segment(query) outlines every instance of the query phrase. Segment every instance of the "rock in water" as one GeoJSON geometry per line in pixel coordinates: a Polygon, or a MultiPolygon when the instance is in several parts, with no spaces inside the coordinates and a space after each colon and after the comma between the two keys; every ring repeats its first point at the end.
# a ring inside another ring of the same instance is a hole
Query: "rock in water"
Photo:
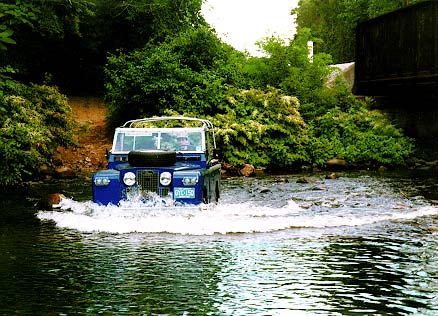
{"type": "Polygon", "coordinates": [[[68,179],[75,178],[76,176],[75,172],[69,167],[65,166],[61,166],[55,170],[55,173],[56,177],[63,179],[68,179]]]}
{"type": "Polygon", "coordinates": [[[333,180],[338,178],[338,175],[337,174],[333,172],[333,173],[326,175],[325,179],[331,179],[333,180]]]}
{"type": "Polygon", "coordinates": [[[347,163],[346,162],[344,159],[334,158],[326,161],[326,163],[327,167],[332,168],[340,169],[345,168],[347,163]]]}
{"type": "Polygon", "coordinates": [[[52,193],[54,194],[49,194],[45,197],[41,198],[39,202],[37,203],[38,207],[39,207],[45,210],[52,210],[53,208],[57,208],[63,199],[67,199],[66,198],[63,194],[59,193],[52,193]]]}
{"type": "Polygon", "coordinates": [[[245,177],[248,177],[254,175],[255,171],[255,167],[249,164],[245,164],[239,171],[239,174],[245,177]]]}

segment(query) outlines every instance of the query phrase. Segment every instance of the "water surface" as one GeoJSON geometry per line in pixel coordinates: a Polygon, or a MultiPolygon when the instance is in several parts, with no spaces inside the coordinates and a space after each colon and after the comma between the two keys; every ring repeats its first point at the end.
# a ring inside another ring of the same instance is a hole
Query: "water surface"
{"type": "Polygon", "coordinates": [[[21,194],[2,200],[0,217],[0,315],[281,315],[438,315],[438,210],[433,201],[437,199],[437,182],[433,176],[356,174],[342,174],[338,180],[327,180],[319,176],[308,176],[309,183],[296,183],[302,176],[287,175],[262,178],[237,178],[223,181],[222,199],[219,204],[200,208],[168,208],[141,209],[136,204],[104,207],[91,204],[88,184],[77,181],[58,183],[44,190],[61,189],[68,198],[61,210],[46,211],[34,206],[35,198],[21,194]]]}

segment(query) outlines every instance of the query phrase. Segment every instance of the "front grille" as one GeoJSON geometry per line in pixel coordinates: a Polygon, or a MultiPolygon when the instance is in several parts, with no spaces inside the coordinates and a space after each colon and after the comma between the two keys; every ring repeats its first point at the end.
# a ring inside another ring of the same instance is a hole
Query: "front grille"
{"type": "Polygon", "coordinates": [[[138,170],[136,174],[137,182],[139,187],[141,191],[146,192],[154,192],[158,194],[159,192],[159,183],[158,172],[153,170],[138,170]]]}
{"type": "Polygon", "coordinates": [[[148,192],[158,193],[157,194],[162,197],[166,197],[169,193],[169,188],[165,187],[159,188],[159,176],[158,171],[152,170],[138,170],[136,173],[136,177],[139,189],[140,189],[141,195],[146,197],[148,192]]]}

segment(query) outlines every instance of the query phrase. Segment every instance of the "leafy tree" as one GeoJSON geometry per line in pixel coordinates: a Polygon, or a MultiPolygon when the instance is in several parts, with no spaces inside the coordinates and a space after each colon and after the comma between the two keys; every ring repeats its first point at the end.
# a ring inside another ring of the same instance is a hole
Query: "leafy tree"
{"type": "Polygon", "coordinates": [[[305,117],[307,114],[305,110],[303,114],[303,106],[306,107],[309,103],[312,107],[318,104],[318,107],[324,108],[324,103],[332,100],[327,100],[326,93],[329,89],[324,85],[325,79],[333,70],[328,66],[331,62],[331,58],[328,54],[319,53],[315,54],[312,60],[309,59],[307,42],[311,40],[318,41],[311,34],[309,29],[301,29],[295,37],[286,45],[284,41],[276,38],[269,38],[259,44],[261,47],[270,57],[255,58],[248,61],[245,68],[250,79],[253,87],[267,87],[269,86],[279,88],[287,95],[297,96],[301,104],[300,111],[305,117]]]}
{"type": "MultiPolygon", "coordinates": [[[[16,41],[11,37],[14,33],[14,28],[18,25],[23,24],[32,25],[31,20],[34,20],[35,17],[29,9],[29,5],[24,4],[22,7],[16,4],[0,3],[0,50],[6,50],[8,44],[16,44],[16,41]]],[[[0,62],[0,66],[3,66],[0,62]]]]}
{"type": "Polygon", "coordinates": [[[272,168],[296,168],[303,164],[323,165],[326,160],[337,156],[348,159],[351,165],[370,164],[402,164],[412,152],[412,143],[382,116],[368,110],[366,104],[356,99],[340,80],[331,89],[325,85],[325,79],[333,70],[327,65],[332,61],[328,54],[316,53],[311,61],[308,56],[307,42],[313,38],[309,29],[301,29],[294,39],[287,44],[276,38],[269,38],[259,44],[270,57],[247,58],[234,52],[220,42],[209,28],[190,28],[159,45],[148,45],[143,49],[136,50],[129,54],[122,53],[110,57],[107,67],[107,96],[110,103],[109,119],[115,125],[132,118],[178,112],[196,116],[210,116],[218,129],[218,142],[224,150],[224,160],[233,164],[251,163],[257,166],[272,168]],[[387,150],[380,154],[374,150],[384,143],[387,150]],[[384,131],[376,128],[379,121],[388,126],[384,131]],[[345,130],[338,117],[347,122],[345,130]],[[350,142],[357,142],[357,146],[352,146],[350,142]]]}
{"type": "Polygon", "coordinates": [[[143,47],[149,42],[161,43],[168,37],[178,33],[187,26],[194,26],[206,24],[200,14],[202,0],[154,0],[150,1],[136,0],[125,1],[107,0],[74,0],[40,1],[4,0],[0,5],[0,24],[7,25],[14,31],[14,40],[18,43],[6,54],[0,54],[0,65],[10,65],[19,70],[20,77],[26,81],[41,82],[59,85],[66,91],[78,93],[100,93],[103,87],[103,69],[108,53],[114,53],[119,49],[126,51],[143,47]]]}
{"type": "Polygon", "coordinates": [[[107,79],[106,87],[109,104],[109,121],[118,124],[126,120],[146,115],[161,115],[165,109],[170,109],[183,112],[194,111],[202,115],[212,114],[220,111],[227,85],[233,85],[239,81],[239,72],[235,69],[231,71],[233,65],[228,62],[236,54],[228,45],[221,43],[208,27],[200,27],[196,28],[189,28],[159,45],[147,45],[144,49],[135,50],[129,54],[120,53],[109,57],[106,69],[107,79]]]}
{"type": "Polygon", "coordinates": [[[138,0],[125,1],[113,0],[93,0],[94,6],[94,15],[83,24],[84,30],[84,35],[88,45],[94,50],[102,50],[101,61],[105,59],[107,53],[114,53],[118,50],[129,51],[143,47],[150,42],[161,43],[165,41],[167,37],[171,37],[178,33],[189,26],[206,25],[202,17],[198,14],[201,9],[201,0],[154,0],[150,1],[138,0]]]}
{"type": "Polygon", "coordinates": [[[106,96],[109,103],[108,119],[113,126],[132,118],[178,112],[211,118],[218,127],[218,141],[223,148],[226,161],[236,164],[246,163],[273,168],[294,168],[304,164],[323,165],[326,159],[336,156],[348,159],[350,164],[402,164],[412,151],[412,143],[382,115],[368,110],[366,104],[356,100],[340,81],[329,89],[324,83],[330,70],[331,56],[322,52],[333,52],[336,61],[350,55],[354,43],[348,39],[358,21],[401,5],[401,1],[353,0],[301,0],[297,10],[300,26],[298,34],[288,43],[273,37],[259,43],[267,53],[267,57],[253,58],[238,52],[221,42],[199,14],[202,0],[153,0],[149,1],[83,0],[39,1],[4,0],[0,5],[0,44],[8,49],[0,51],[0,145],[5,148],[0,155],[5,164],[0,170],[0,185],[13,185],[34,174],[39,164],[47,163],[55,147],[70,142],[69,110],[65,98],[53,87],[18,84],[12,77],[39,82],[44,81],[71,88],[88,86],[93,93],[101,81],[105,60],[106,96]],[[310,39],[316,42],[318,51],[309,61],[307,43],[310,39]],[[314,35],[319,35],[323,40],[319,42],[314,35]]]}
{"type": "Polygon", "coordinates": [[[0,7],[0,17],[14,32],[14,38],[16,45],[10,47],[7,52],[3,52],[0,56],[2,65],[10,65],[18,70],[19,78],[26,81],[43,82],[50,78],[55,81],[50,83],[64,84],[73,81],[72,69],[77,72],[83,68],[75,61],[82,57],[77,56],[82,46],[79,40],[82,36],[80,26],[85,17],[93,14],[91,10],[92,5],[89,1],[75,0],[45,1],[36,1],[4,0],[0,7]]]}

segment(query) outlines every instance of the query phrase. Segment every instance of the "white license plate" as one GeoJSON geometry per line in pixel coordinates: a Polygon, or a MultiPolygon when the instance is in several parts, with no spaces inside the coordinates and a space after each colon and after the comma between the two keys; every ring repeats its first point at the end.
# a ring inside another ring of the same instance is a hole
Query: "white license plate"
{"type": "Polygon", "coordinates": [[[195,198],[195,188],[174,188],[174,198],[195,198]]]}

